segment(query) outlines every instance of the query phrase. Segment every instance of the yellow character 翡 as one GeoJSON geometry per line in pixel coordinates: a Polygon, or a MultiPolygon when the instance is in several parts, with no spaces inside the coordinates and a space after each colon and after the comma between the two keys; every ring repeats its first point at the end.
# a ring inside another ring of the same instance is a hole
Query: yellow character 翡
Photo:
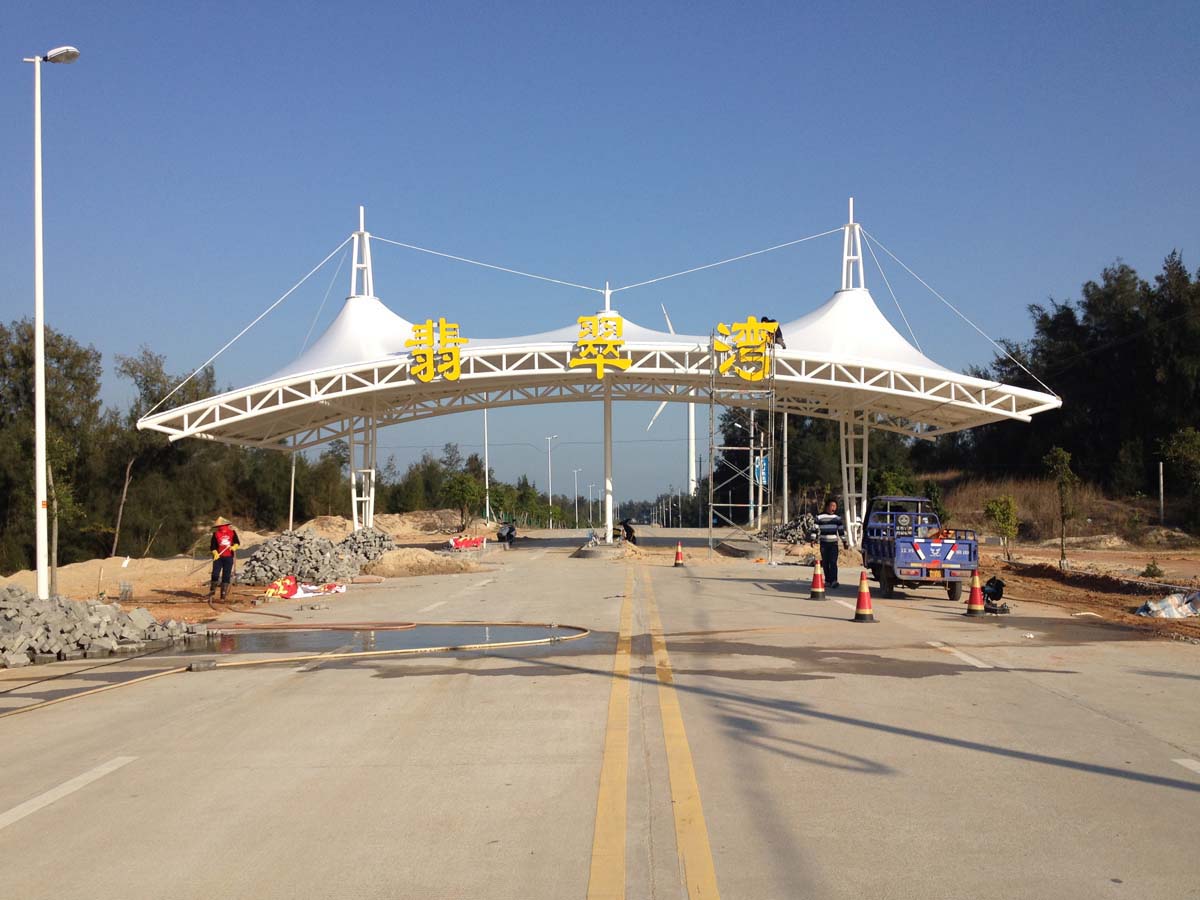
{"type": "Polygon", "coordinates": [[[460,336],[458,323],[448,323],[444,317],[439,317],[436,323],[431,319],[413,325],[413,337],[404,345],[411,350],[412,362],[411,373],[418,380],[428,384],[439,375],[448,380],[457,380],[461,373],[460,348],[468,343],[468,339],[460,336]]]}

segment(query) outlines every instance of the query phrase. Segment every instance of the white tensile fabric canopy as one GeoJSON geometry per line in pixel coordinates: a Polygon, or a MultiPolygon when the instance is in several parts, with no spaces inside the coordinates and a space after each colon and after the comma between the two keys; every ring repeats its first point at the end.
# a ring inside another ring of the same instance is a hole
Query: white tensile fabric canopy
{"type": "MultiPolygon", "coordinates": [[[[405,344],[414,337],[414,324],[386,307],[373,293],[369,236],[362,228],[355,235],[353,292],[335,319],[314,343],[291,362],[262,382],[143,417],[137,427],[163,432],[173,440],[191,437],[286,450],[309,448],[340,437],[364,447],[364,467],[374,470],[374,437],[379,427],[468,410],[561,402],[602,401],[608,407],[613,400],[707,402],[716,389],[727,399],[744,386],[743,405],[767,407],[766,388],[773,390],[773,409],[842,422],[847,508],[865,505],[867,430],[884,429],[924,438],[1002,420],[1029,421],[1033,415],[1062,405],[1057,396],[968,376],[945,368],[921,353],[888,322],[864,285],[859,224],[845,225],[842,286],[822,305],[779,326],[786,347],[774,347],[772,378],[752,384],[719,369],[725,356],[714,347],[714,337],[665,333],[622,319],[624,369],[607,367],[601,380],[590,366],[571,367],[580,354],[580,326],[575,322],[545,333],[492,339],[471,337],[460,350],[461,376],[455,380],[414,378],[412,352],[405,344]]],[[[601,316],[614,316],[607,291],[601,316]]],[[[606,429],[606,456],[611,456],[611,429],[606,429]]]]}

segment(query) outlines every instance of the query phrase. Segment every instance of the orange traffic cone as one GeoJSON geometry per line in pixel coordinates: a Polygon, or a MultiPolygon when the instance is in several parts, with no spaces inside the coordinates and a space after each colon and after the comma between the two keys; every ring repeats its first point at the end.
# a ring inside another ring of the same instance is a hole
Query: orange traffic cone
{"type": "Polygon", "coordinates": [[[680,567],[684,565],[682,546],[681,540],[677,544],[677,549],[674,562],[674,567],[680,567]]]}
{"type": "Polygon", "coordinates": [[[873,614],[873,609],[867,581],[867,574],[864,569],[860,576],[857,604],[853,622],[869,622],[873,623],[877,621],[873,614]]]}
{"type": "Polygon", "coordinates": [[[984,598],[982,594],[981,585],[977,569],[973,574],[967,609],[964,615],[974,617],[981,617],[986,615],[986,608],[984,598]]]}
{"type": "Polygon", "coordinates": [[[815,600],[825,600],[825,583],[822,569],[819,562],[814,562],[814,571],[810,591],[810,599],[815,600]]]}

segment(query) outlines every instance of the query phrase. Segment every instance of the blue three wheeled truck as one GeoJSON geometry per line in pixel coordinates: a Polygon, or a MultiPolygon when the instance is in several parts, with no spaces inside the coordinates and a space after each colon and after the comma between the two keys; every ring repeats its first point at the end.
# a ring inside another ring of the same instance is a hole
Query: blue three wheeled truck
{"type": "Polygon", "coordinates": [[[964,583],[968,583],[978,567],[978,545],[976,533],[972,530],[943,528],[928,498],[883,496],[871,499],[867,510],[862,541],[863,566],[871,572],[885,598],[893,597],[896,586],[908,587],[928,584],[944,586],[951,601],[961,601],[964,583]]]}

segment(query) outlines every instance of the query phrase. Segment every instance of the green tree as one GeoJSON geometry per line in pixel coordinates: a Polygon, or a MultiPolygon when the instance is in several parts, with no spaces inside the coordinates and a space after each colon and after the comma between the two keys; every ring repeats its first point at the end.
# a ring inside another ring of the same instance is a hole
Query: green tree
{"type": "MultiPolygon", "coordinates": [[[[65,504],[68,491],[74,508],[81,513],[68,521],[63,518],[64,505],[60,505],[58,548],[60,558],[68,562],[92,555],[94,537],[80,527],[86,520],[82,512],[106,487],[97,474],[101,435],[105,422],[100,402],[101,354],[92,347],[86,347],[52,328],[45,329],[47,446],[59,499],[65,504]]],[[[0,573],[31,567],[35,559],[34,494],[33,327],[27,319],[0,326],[0,573]]]]}
{"type": "Polygon", "coordinates": [[[943,494],[940,485],[935,481],[927,479],[923,482],[922,495],[929,500],[932,511],[938,516],[940,524],[944,527],[950,522],[951,515],[944,505],[943,494]]]}
{"type": "Polygon", "coordinates": [[[1047,472],[1054,480],[1059,500],[1060,538],[1060,568],[1067,568],[1065,545],[1067,522],[1076,515],[1074,495],[1079,479],[1071,467],[1072,454],[1061,447],[1054,446],[1043,459],[1043,464],[1047,472]]]}
{"type": "Polygon", "coordinates": [[[1017,536],[1019,526],[1018,511],[1015,499],[1010,495],[1003,495],[986,500],[983,511],[985,518],[1001,539],[1006,558],[1011,561],[1011,540],[1017,536]]]}
{"type": "Polygon", "coordinates": [[[460,530],[465,529],[470,509],[477,507],[483,498],[483,488],[474,478],[464,472],[456,472],[447,479],[442,489],[442,498],[443,502],[452,504],[460,513],[460,530]]]}
{"type": "Polygon", "coordinates": [[[1200,431],[1190,426],[1178,431],[1162,442],[1161,451],[1174,471],[1184,483],[1188,501],[1187,522],[1190,527],[1200,526],[1200,431]]]}

